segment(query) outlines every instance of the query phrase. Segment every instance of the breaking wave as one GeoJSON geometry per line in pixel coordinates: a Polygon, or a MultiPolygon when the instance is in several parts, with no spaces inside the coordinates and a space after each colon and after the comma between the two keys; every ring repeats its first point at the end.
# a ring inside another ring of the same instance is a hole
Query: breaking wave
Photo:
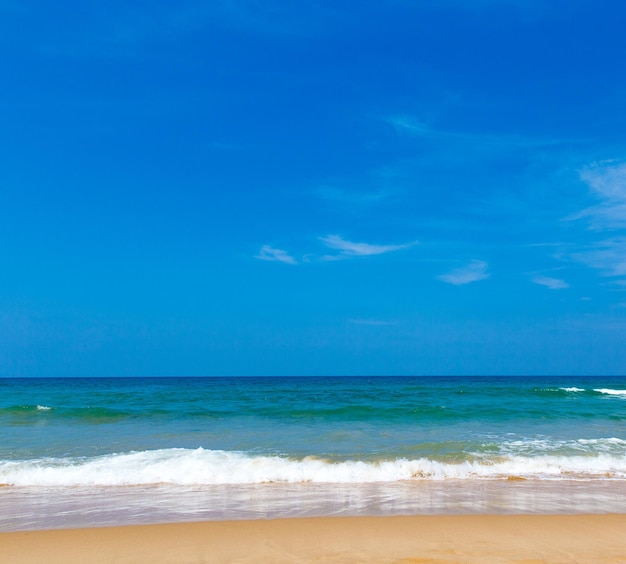
{"type": "Polygon", "coordinates": [[[113,454],[90,458],[49,458],[15,461],[0,461],[0,484],[16,486],[111,486],[165,484],[191,485],[285,483],[367,483],[409,480],[482,479],[626,479],[626,457],[623,453],[624,440],[606,439],[613,442],[619,441],[621,447],[611,451],[571,455],[545,454],[534,456],[519,454],[501,454],[487,458],[477,458],[454,462],[445,462],[425,458],[372,461],[351,460],[338,462],[312,457],[297,459],[275,456],[250,455],[242,452],[180,448],[113,454]]]}

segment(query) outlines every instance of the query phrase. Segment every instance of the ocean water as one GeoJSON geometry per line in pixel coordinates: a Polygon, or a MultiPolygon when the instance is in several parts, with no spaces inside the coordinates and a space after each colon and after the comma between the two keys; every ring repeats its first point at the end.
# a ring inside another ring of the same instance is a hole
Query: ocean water
{"type": "Polygon", "coordinates": [[[209,519],[267,518],[285,516],[444,513],[517,513],[626,512],[626,377],[362,377],[276,378],[0,379],[0,530],[12,530],[209,519]]]}

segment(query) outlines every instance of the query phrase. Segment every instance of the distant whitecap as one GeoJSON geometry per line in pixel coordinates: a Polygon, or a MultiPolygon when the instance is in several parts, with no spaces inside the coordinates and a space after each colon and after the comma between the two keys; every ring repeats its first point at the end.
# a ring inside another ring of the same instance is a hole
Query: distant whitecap
{"type": "Polygon", "coordinates": [[[601,389],[594,389],[594,391],[604,394],[618,396],[626,396],[626,390],[620,390],[604,388],[599,388],[601,389]]]}

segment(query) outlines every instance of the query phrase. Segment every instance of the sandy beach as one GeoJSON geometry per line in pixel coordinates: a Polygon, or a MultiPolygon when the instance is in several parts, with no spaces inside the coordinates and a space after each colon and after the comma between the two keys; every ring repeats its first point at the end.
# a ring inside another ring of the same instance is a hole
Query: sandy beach
{"type": "Polygon", "coordinates": [[[4,533],[0,534],[0,561],[13,564],[40,563],[142,563],[163,564],[239,562],[283,563],[304,562],[400,562],[407,563],[510,562],[527,563],[609,563],[626,562],[626,515],[478,515],[379,517],[346,517],[204,522],[4,533]]]}

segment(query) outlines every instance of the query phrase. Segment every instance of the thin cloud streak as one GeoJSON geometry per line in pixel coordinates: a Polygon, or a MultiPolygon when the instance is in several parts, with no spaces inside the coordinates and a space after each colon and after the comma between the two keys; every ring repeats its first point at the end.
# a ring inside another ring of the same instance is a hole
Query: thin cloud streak
{"type": "Polygon", "coordinates": [[[288,254],[285,250],[274,248],[269,245],[265,245],[261,247],[259,254],[255,256],[256,259],[273,262],[279,262],[294,265],[298,264],[295,258],[288,254]]]}
{"type": "Polygon", "coordinates": [[[384,120],[394,128],[397,134],[404,134],[414,137],[425,137],[433,139],[442,139],[448,141],[456,141],[462,143],[480,144],[499,147],[506,146],[513,148],[518,147],[534,148],[561,144],[565,140],[557,139],[534,138],[512,135],[491,135],[487,134],[436,129],[417,119],[410,116],[391,116],[384,120]]]}
{"type": "Polygon", "coordinates": [[[379,255],[408,248],[418,243],[413,242],[397,245],[375,245],[367,243],[349,241],[338,235],[326,235],[328,236],[318,238],[326,247],[339,252],[336,254],[325,254],[317,257],[309,253],[298,260],[283,249],[275,248],[270,245],[263,245],[258,254],[254,258],[261,260],[272,262],[280,262],[285,264],[296,265],[303,263],[308,263],[316,260],[324,262],[342,260],[347,258],[379,255]]]}
{"type": "Polygon", "coordinates": [[[531,279],[533,283],[544,286],[552,290],[556,290],[569,288],[569,284],[563,280],[551,277],[543,276],[535,276],[531,279]]]}
{"type": "Polygon", "coordinates": [[[472,260],[470,263],[463,267],[455,269],[449,273],[438,276],[437,279],[453,285],[463,285],[489,278],[491,276],[487,271],[487,263],[479,260],[472,260]]]}
{"type": "Polygon", "coordinates": [[[325,260],[334,259],[341,257],[352,257],[378,255],[409,248],[418,242],[413,242],[397,245],[377,245],[359,242],[353,242],[345,239],[338,235],[329,235],[319,238],[328,248],[339,251],[340,255],[335,255],[327,256],[325,260]]]}

